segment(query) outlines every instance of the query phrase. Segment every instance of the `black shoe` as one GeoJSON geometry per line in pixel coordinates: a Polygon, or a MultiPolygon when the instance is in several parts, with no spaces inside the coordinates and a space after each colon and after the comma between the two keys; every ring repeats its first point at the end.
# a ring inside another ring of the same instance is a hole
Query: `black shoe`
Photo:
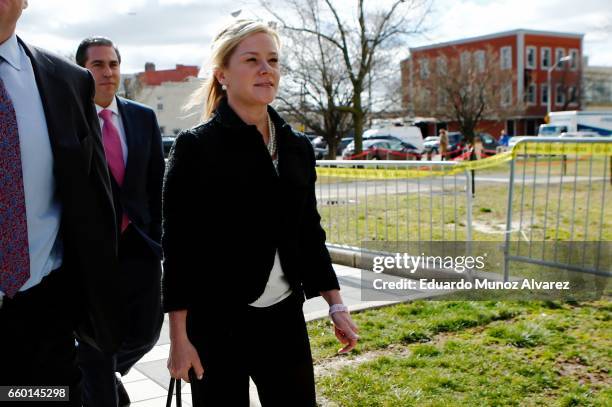
{"type": "Polygon", "coordinates": [[[127,392],[125,388],[120,379],[117,379],[118,404],[119,407],[129,407],[131,403],[131,401],[127,392]]]}

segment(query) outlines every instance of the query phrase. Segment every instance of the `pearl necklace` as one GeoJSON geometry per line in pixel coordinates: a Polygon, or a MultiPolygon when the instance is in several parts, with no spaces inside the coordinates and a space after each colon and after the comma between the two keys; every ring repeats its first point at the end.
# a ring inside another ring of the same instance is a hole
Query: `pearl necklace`
{"type": "Polygon", "coordinates": [[[268,123],[269,135],[269,140],[267,146],[269,152],[271,157],[275,157],[274,156],[276,152],[276,142],[275,131],[275,127],[271,119],[269,114],[268,113],[267,119],[268,123]]]}

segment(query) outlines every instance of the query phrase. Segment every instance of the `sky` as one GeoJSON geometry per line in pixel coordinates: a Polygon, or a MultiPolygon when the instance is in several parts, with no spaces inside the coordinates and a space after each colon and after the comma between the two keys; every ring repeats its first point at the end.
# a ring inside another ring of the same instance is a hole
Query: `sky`
{"type": "MultiPolygon", "coordinates": [[[[122,57],[122,73],[142,72],[145,62],[153,62],[158,69],[169,69],[178,64],[202,66],[208,55],[211,39],[218,30],[233,19],[231,13],[241,10],[240,17],[252,18],[265,15],[255,0],[43,0],[29,0],[29,7],[25,10],[17,26],[17,34],[27,42],[66,56],[74,55],[79,42],[87,36],[102,35],[111,38],[119,47],[122,57]]],[[[401,59],[409,56],[408,47],[424,45],[520,28],[585,34],[584,41],[584,52],[589,58],[589,65],[612,66],[612,8],[606,0],[433,0],[433,6],[425,21],[426,32],[407,39],[407,48],[399,52],[401,59]]],[[[350,18],[355,0],[335,0],[336,5],[350,18]]],[[[377,5],[388,3],[393,0],[376,0],[377,5]]]]}

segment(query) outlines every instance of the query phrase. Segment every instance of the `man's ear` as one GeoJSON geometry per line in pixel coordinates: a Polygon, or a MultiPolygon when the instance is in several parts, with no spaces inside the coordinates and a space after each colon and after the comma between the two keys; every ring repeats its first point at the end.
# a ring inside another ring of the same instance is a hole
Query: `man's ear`
{"type": "Polygon", "coordinates": [[[28,0],[24,0],[23,3],[23,5],[22,9],[26,9],[28,6],[28,0]]]}

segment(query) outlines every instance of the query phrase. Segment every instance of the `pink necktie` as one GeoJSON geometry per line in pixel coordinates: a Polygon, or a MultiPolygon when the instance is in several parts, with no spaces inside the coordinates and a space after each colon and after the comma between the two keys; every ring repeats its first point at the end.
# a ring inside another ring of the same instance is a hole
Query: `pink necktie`
{"type": "MultiPolygon", "coordinates": [[[[102,130],[103,142],[107,163],[110,169],[112,175],[119,186],[121,187],[123,183],[125,174],[125,165],[119,132],[112,122],[112,110],[104,109],[99,112],[99,116],[103,119],[103,126],[102,130]]],[[[121,233],[125,230],[129,224],[129,220],[124,210],[121,223],[121,233]]]]}

